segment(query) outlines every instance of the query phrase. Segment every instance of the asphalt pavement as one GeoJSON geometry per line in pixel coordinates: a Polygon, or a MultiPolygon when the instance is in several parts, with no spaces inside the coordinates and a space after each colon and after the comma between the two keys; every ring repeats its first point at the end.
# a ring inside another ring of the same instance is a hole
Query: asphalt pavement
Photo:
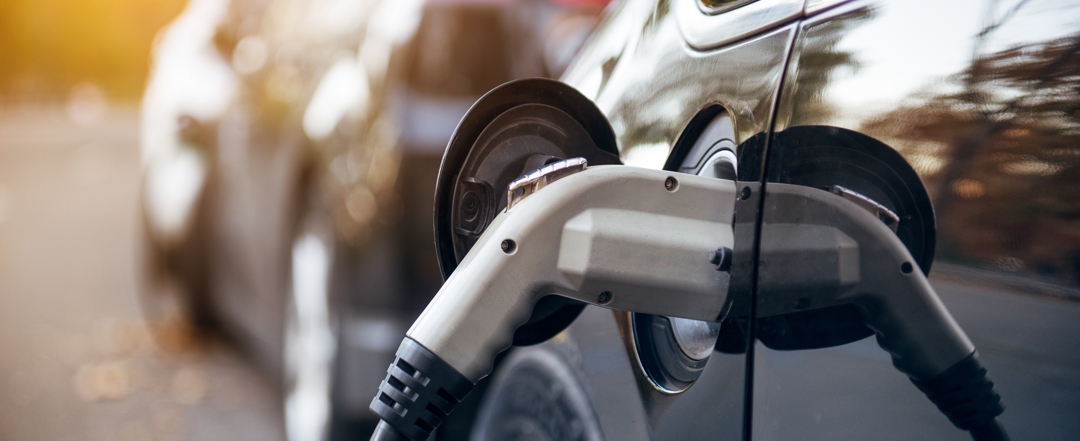
{"type": "Polygon", "coordinates": [[[171,440],[284,440],[279,403],[273,382],[222,343],[197,344],[184,339],[166,349],[155,343],[141,319],[135,290],[136,206],[139,166],[136,106],[114,107],[94,115],[72,115],[63,105],[0,109],[0,440],[166,441],[171,440]]]}

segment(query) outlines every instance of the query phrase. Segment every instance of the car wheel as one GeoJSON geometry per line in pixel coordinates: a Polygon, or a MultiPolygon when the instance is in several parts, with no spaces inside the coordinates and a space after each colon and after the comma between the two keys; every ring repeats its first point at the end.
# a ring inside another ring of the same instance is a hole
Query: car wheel
{"type": "Polygon", "coordinates": [[[163,244],[149,231],[145,220],[141,220],[137,241],[137,295],[142,316],[155,342],[167,350],[183,350],[212,334],[215,329],[215,322],[206,299],[206,279],[199,253],[200,245],[198,238],[193,235],[186,237],[182,243],[163,244]]]}
{"type": "Polygon", "coordinates": [[[328,439],[330,422],[333,414],[332,403],[332,387],[337,346],[336,330],[337,322],[330,294],[332,272],[334,265],[334,238],[333,229],[328,216],[314,204],[308,203],[303,209],[290,247],[289,266],[290,275],[286,292],[283,345],[283,409],[287,437],[291,441],[322,441],[328,439]]]}
{"type": "Polygon", "coordinates": [[[542,346],[515,349],[501,365],[480,408],[471,441],[545,441],[549,440],[586,441],[601,441],[603,437],[594,408],[574,370],[556,351],[542,346]]]}

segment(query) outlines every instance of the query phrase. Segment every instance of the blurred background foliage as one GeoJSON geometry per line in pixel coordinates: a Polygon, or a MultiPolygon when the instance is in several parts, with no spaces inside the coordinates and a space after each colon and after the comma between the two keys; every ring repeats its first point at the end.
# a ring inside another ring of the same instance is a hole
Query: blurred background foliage
{"type": "Polygon", "coordinates": [[[64,100],[74,87],[87,84],[98,86],[113,100],[135,100],[141,95],[149,67],[150,52],[155,34],[183,9],[185,0],[0,0],[0,104],[64,100]]]}

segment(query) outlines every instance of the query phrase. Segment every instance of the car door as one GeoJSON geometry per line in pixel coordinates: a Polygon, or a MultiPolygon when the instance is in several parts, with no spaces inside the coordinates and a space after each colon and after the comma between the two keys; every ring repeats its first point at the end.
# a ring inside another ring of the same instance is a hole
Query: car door
{"type": "MultiPolygon", "coordinates": [[[[624,164],[692,173],[712,173],[712,165],[725,149],[737,156],[737,178],[744,188],[736,213],[736,256],[731,273],[731,310],[745,309],[749,305],[751,256],[765,143],[774,113],[782,73],[795,33],[794,21],[802,12],[802,1],[774,0],[699,3],[695,0],[651,1],[629,0],[618,5],[607,17],[563,79],[596,103],[612,125],[624,164]]],[[[714,328],[705,348],[693,358],[685,358],[687,348],[676,345],[675,321],[589,307],[565,333],[531,351],[552,351],[573,368],[594,407],[603,438],[625,440],[666,439],[737,439],[743,436],[746,369],[746,321],[732,321],[721,325],[719,339],[727,343],[722,351],[712,351],[718,330],[714,328]]],[[[682,323],[683,328],[706,329],[699,323],[682,323]]]]}
{"type": "MultiPolygon", "coordinates": [[[[808,17],[799,23],[780,98],[765,181],[827,188],[841,184],[897,211],[901,220],[897,232],[961,327],[970,335],[1007,408],[1000,418],[1014,439],[1074,439],[1080,436],[1080,423],[1072,416],[1080,403],[1080,329],[1075,326],[1080,316],[1080,219],[1076,217],[1080,184],[1077,142],[1080,59],[1079,8],[1074,4],[1037,1],[902,1],[807,2],[808,17]],[[930,199],[920,202],[899,195],[904,188],[925,185],[930,199]],[[907,166],[918,174],[915,179],[888,175],[907,166]]],[[[964,439],[968,435],[955,428],[911,382],[891,365],[890,358],[857,323],[838,327],[843,314],[825,318],[756,320],[753,354],[752,438],[759,440],[816,439],[964,439]]]]}

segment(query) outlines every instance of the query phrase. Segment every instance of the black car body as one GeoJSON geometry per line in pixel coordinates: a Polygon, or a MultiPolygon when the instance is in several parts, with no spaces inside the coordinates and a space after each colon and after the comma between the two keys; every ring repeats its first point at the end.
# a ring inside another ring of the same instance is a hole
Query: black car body
{"type": "Polygon", "coordinates": [[[747,196],[736,205],[736,259],[732,271],[732,311],[716,332],[703,338],[714,348],[704,363],[674,332],[670,321],[589,306],[568,329],[542,345],[512,349],[476,394],[484,396],[471,439],[695,440],[700,439],[962,439],[967,438],[890,361],[889,355],[868,338],[873,332],[843,310],[755,318],[754,307],[772,300],[755,292],[755,265],[753,249],[770,183],[850,188],[899,213],[898,234],[952,313],[974,342],[1007,407],[1000,419],[1015,439],[1074,439],[1080,432],[1074,413],[1080,408],[1080,288],[1080,95],[1080,6],[1055,1],[981,2],[935,2],[792,0],[627,0],[612,9],[562,79],[593,101],[611,123],[624,164],[696,174],[714,147],[728,142],[738,153],[737,181],[747,196]],[[925,185],[931,198],[914,202],[910,194],[925,185]],[[911,166],[918,176],[890,172],[911,166]]]}

